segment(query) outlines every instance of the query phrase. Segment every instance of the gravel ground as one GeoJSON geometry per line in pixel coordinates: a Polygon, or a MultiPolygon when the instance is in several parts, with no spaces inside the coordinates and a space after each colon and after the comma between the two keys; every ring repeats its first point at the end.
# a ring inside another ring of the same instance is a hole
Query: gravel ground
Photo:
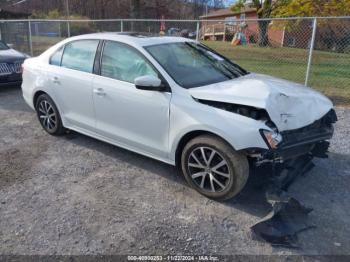
{"type": "Polygon", "coordinates": [[[0,254],[132,254],[214,254],[218,255],[241,254],[263,254],[350,255],[350,121],[350,110],[338,108],[337,112],[339,117],[329,159],[315,160],[316,166],[312,171],[295,182],[288,192],[303,203],[314,208],[308,220],[318,228],[303,232],[299,235],[300,249],[277,248],[252,239],[249,227],[269,212],[270,206],[265,202],[263,193],[257,186],[261,173],[252,175],[245,189],[236,199],[223,203],[214,202],[203,197],[187,186],[183,178],[177,174],[175,168],[79,134],[74,133],[58,138],[47,135],[41,128],[34,113],[24,102],[19,88],[1,88],[0,96],[0,254]]]}

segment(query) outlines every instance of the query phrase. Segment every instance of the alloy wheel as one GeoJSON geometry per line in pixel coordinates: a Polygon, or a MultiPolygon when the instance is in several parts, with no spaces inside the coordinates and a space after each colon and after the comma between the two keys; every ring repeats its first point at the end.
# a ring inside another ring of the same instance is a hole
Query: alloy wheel
{"type": "Polygon", "coordinates": [[[208,147],[195,147],[189,155],[187,163],[189,174],[194,183],[202,190],[216,193],[221,192],[225,190],[229,184],[231,179],[230,169],[226,160],[219,152],[212,148],[208,147]]]}
{"type": "Polygon", "coordinates": [[[56,129],[57,123],[57,114],[54,109],[50,102],[46,100],[42,100],[39,104],[38,108],[38,112],[40,121],[45,129],[50,132],[52,132],[56,129]]]}

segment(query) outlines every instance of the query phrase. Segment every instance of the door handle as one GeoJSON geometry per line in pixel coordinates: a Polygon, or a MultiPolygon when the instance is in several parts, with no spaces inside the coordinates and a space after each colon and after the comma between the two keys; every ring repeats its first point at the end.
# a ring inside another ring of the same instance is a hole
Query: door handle
{"type": "Polygon", "coordinates": [[[53,80],[52,78],[53,83],[58,84],[60,84],[59,78],[57,77],[53,77],[53,80]]]}
{"type": "Polygon", "coordinates": [[[99,96],[104,96],[107,94],[105,93],[103,88],[97,88],[93,90],[94,93],[99,96]]]}

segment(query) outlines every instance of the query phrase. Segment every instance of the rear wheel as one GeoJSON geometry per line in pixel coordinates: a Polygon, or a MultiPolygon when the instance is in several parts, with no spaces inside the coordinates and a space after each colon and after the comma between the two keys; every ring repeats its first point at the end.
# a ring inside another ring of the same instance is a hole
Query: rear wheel
{"type": "Polygon", "coordinates": [[[58,110],[57,107],[51,98],[46,94],[41,94],[36,101],[36,106],[35,106],[38,118],[41,125],[44,129],[47,132],[52,135],[56,136],[64,134],[65,130],[65,129],[62,124],[61,118],[58,110]]]}
{"type": "Polygon", "coordinates": [[[187,182],[198,192],[210,198],[217,200],[225,200],[233,197],[242,190],[249,176],[249,166],[246,156],[237,152],[223,140],[214,136],[204,135],[190,140],[183,150],[181,160],[181,168],[187,182]]]}

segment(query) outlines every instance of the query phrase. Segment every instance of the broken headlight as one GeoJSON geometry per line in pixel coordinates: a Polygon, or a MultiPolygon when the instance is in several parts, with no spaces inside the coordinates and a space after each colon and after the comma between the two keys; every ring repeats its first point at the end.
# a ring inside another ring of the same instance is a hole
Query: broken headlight
{"type": "Polygon", "coordinates": [[[260,130],[260,132],[267,145],[272,149],[276,149],[278,146],[282,141],[282,137],[280,133],[274,131],[266,130],[260,130]]]}

